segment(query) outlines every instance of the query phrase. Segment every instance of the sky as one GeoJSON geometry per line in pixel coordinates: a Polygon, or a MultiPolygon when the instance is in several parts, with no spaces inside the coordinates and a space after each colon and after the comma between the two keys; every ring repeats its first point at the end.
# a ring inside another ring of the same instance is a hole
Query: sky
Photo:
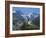
{"type": "Polygon", "coordinates": [[[40,8],[33,8],[21,7],[13,7],[13,9],[11,9],[17,13],[16,11],[18,11],[22,13],[27,14],[31,13],[40,14],[40,8]]]}

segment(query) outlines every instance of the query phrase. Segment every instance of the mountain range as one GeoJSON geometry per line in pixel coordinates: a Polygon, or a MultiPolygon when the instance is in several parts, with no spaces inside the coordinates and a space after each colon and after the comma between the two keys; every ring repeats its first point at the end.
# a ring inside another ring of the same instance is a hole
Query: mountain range
{"type": "Polygon", "coordinates": [[[39,15],[34,13],[24,14],[18,11],[17,13],[13,13],[13,16],[16,18],[18,18],[18,20],[20,19],[24,19],[27,20],[29,20],[27,19],[32,20],[38,17],[39,15]]]}

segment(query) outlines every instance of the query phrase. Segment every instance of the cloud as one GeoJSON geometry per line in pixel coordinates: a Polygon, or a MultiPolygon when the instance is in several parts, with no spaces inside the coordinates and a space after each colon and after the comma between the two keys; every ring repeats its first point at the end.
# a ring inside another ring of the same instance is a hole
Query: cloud
{"type": "Polygon", "coordinates": [[[16,13],[15,9],[13,12],[14,13],[16,13]]]}

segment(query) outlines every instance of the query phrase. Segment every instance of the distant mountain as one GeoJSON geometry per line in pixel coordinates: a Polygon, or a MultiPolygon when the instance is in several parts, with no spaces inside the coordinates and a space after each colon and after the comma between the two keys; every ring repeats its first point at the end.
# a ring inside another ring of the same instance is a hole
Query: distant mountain
{"type": "Polygon", "coordinates": [[[38,15],[33,13],[28,13],[30,14],[25,15],[27,14],[23,14],[21,15],[23,18],[32,20],[36,18],[37,16],[38,18],[38,15]]]}

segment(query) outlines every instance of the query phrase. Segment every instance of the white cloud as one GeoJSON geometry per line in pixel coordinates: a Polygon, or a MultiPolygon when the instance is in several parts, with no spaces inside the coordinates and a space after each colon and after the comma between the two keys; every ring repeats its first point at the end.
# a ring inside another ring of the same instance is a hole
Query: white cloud
{"type": "Polygon", "coordinates": [[[13,13],[16,13],[16,11],[13,11],[13,13]]]}

